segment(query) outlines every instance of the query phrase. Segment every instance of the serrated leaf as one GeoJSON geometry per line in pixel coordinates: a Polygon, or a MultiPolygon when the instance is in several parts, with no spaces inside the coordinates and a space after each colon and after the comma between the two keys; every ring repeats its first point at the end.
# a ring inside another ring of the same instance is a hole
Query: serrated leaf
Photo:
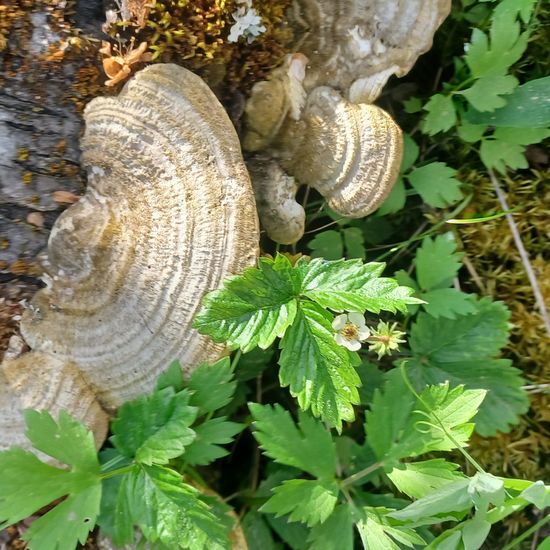
{"type": "Polygon", "coordinates": [[[389,510],[382,508],[368,508],[363,509],[365,518],[357,523],[357,527],[365,550],[400,550],[400,544],[408,548],[412,548],[416,545],[420,545],[425,546],[425,541],[411,528],[392,523],[387,514],[389,510]]]}
{"type": "Polygon", "coordinates": [[[473,504],[467,489],[471,480],[467,478],[446,485],[424,497],[419,499],[403,509],[398,511],[391,512],[389,516],[396,519],[404,521],[417,521],[421,519],[451,512],[460,512],[469,510],[473,504]]]}
{"type": "Polygon", "coordinates": [[[457,316],[476,312],[476,308],[472,300],[472,296],[462,292],[453,288],[447,288],[443,289],[437,289],[422,293],[421,298],[427,303],[422,306],[428,314],[435,318],[442,317],[455,320],[457,316]]]}
{"type": "Polygon", "coordinates": [[[336,260],[342,258],[344,250],[344,247],[341,233],[338,231],[332,230],[328,230],[317,233],[313,239],[309,241],[308,246],[311,251],[311,256],[314,258],[324,258],[328,260],[336,260]]]}
{"type": "Polygon", "coordinates": [[[244,517],[241,522],[241,526],[243,530],[249,548],[251,549],[255,548],[263,550],[282,550],[281,544],[274,541],[271,531],[261,514],[254,510],[250,510],[244,517]]]}
{"type": "Polygon", "coordinates": [[[414,358],[406,365],[409,375],[419,389],[426,385],[449,381],[451,385],[463,384],[468,388],[480,388],[489,391],[475,418],[476,430],[483,435],[493,435],[497,430],[504,431],[509,430],[509,425],[518,422],[518,416],[527,410],[528,402],[526,394],[521,388],[524,383],[518,370],[510,366],[510,361],[503,359],[494,359],[508,339],[508,325],[509,311],[499,302],[493,302],[486,297],[475,303],[477,311],[452,320],[441,318],[435,319],[425,313],[420,313],[412,328],[409,342],[414,358]]]}
{"type": "Polygon", "coordinates": [[[280,344],[282,349],[279,361],[280,366],[279,379],[282,387],[288,386],[292,395],[297,398],[300,406],[303,410],[311,409],[314,416],[320,417],[334,427],[341,429],[342,420],[354,420],[353,404],[359,404],[359,395],[357,389],[360,383],[360,379],[353,367],[354,362],[359,363],[357,354],[349,351],[336,343],[331,323],[334,317],[318,305],[310,302],[301,302],[294,323],[286,333],[280,344]]]}
{"type": "Polygon", "coordinates": [[[277,404],[273,406],[250,403],[249,408],[255,421],[255,428],[254,435],[264,450],[265,454],[279,463],[295,467],[307,472],[318,478],[334,478],[336,469],[336,453],[335,446],[329,431],[318,421],[314,419],[306,413],[300,413],[298,426],[294,422],[290,413],[277,404]]]}
{"type": "Polygon", "coordinates": [[[429,100],[423,108],[428,114],[424,117],[423,131],[429,135],[434,135],[440,132],[448,130],[455,125],[457,118],[455,108],[453,103],[452,96],[446,96],[442,94],[434,94],[429,100]]]}
{"type": "Polygon", "coordinates": [[[156,389],[160,390],[168,387],[172,387],[176,391],[180,391],[185,387],[181,365],[179,361],[175,359],[169,366],[157,379],[156,389]]]}
{"type": "Polygon", "coordinates": [[[289,521],[299,521],[310,526],[324,522],[333,511],[338,499],[339,487],[335,481],[329,481],[298,479],[291,479],[274,489],[274,495],[259,509],[263,512],[273,513],[278,516],[289,515],[289,521]]]}
{"type": "Polygon", "coordinates": [[[183,458],[186,464],[193,465],[206,465],[215,460],[228,454],[228,451],[219,445],[231,443],[234,436],[242,430],[245,426],[234,422],[226,421],[225,417],[218,417],[207,420],[193,428],[195,432],[196,436],[189,446],[185,449],[183,458]]]}
{"type": "Polygon", "coordinates": [[[419,194],[425,203],[433,207],[440,208],[444,208],[453,204],[460,200],[463,195],[460,189],[461,182],[455,178],[456,171],[445,164],[441,162],[435,162],[424,166],[417,168],[410,173],[408,177],[411,184],[419,194]]]}
{"type": "Polygon", "coordinates": [[[346,311],[358,311],[362,313],[365,309],[378,314],[381,310],[397,311],[406,311],[406,304],[418,302],[415,298],[411,298],[412,291],[406,287],[401,287],[392,279],[379,277],[384,267],[383,263],[369,263],[365,264],[359,260],[341,260],[330,262],[319,259],[315,259],[308,264],[300,263],[302,281],[301,288],[301,293],[325,308],[329,308],[337,312],[346,311]]]}
{"type": "Polygon", "coordinates": [[[74,550],[78,542],[85,544],[89,533],[94,527],[99,513],[102,489],[99,482],[84,490],[70,495],[62,502],[58,504],[43,516],[35,520],[27,531],[23,534],[22,539],[26,541],[30,550],[74,550]]]}
{"type": "Polygon", "coordinates": [[[27,428],[26,435],[35,449],[39,450],[67,465],[71,465],[73,471],[88,472],[95,474],[99,473],[99,464],[92,432],[65,411],[61,409],[57,423],[48,411],[25,410],[24,415],[27,428]]]}
{"type": "Polygon", "coordinates": [[[445,288],[452,284],[453,279],[457,276],[459,270],[462,264],[463,253],[456,252],[456,242],[452,233],[448,232],[431,239],[429,236],[424,238],[421,246],[417,249],[415,261],[416,273],[417,278],[420,288],[425,291],[441,288],[445,288]]]}
{"type": "Polygon", "coordinates": [[[517,79],[509,74],[502,76],[489,76],[480,78],[469,88],[459,93],[465,96],[471,105],[476,109],[481,112],[487,111],[491,112],[506,105],[506,99],[502,97],[510,94],[517,87],[519,83],[517,79]]]}
{"type": "Polygon", "coordinates": [[[230,402],[237,386],[231,366],[231,362],[228,357],[224,357],[212,365],[203,362],[191,375],[187,383],[187,387],[192,393],[190,400],[190,404],[198,408],[200,414],[210,413],[222,408],[230,402]]]}
{"type": "Polygon", "coordinates": [[[225,280],[223,289],[208,293],[203,300],[203,308],[195,318],[193,325],[199,332],[210,335],[216,342],[227,342],[230,348],[240,347],[245,353],[257,346],[264,349],[270,346],[277,336],[281,337],[293,321],[296,313],[295,287],[290,261],[284,255],[279,255],[273,260],[266,258],[260,258],[258,268],[248,268],[241,275],[225,280]]]}
{"type": "Polygon", "coordinates": [[[508,96],[506,105],[492,113],[481,113],[471,109],[465,113],[466,120],[473,124],[500,127],[533,128],[547,128],[550,124],[550,76],[530,81],[516,88],[513,93],[508,96]]]}
{"type": "Polygon", "coordinates": [[[399,491],[413,498],[421,498],[441,487],[465,477],[458,469],[459,465],[445,461],[444,459],[433,459],[431,460],[403,464],[395,468],[387,474],[390,479],[395,485],[399,491]]]}
{"type": "Polygon", "coordinates": [[[524,153],[525,148],[523,146],[493,139],[485,139],[481,142],[480,153],[480,157],[482,161],[487,168],[493,168],[499,172],[504,174],[507,167],[514,169],[524,169],[528,168],[528,163],[524,153]]]}
{"type": "Polygon", "coordinates": [[[185,390],[177,393],[171,386],[161,390],[157,390],[150,395],[137,398],[122,405],[119,410],[116,418],[112,424],[112,443],[122,455],[131,458],[135,457],[137,461],[149,465],[154,463],[163,464],[183,454],[185,448],[195,438],[195,433],[190,427],[197,415],[197,408],[189,405],[189,392],[185,390]]]}
{"type": "Polygon", "coordinates": [[[311,548],[315,548],[315,550],[353,550],[353,527],[354,523],[351,511],[349,505],[345,504],[341,504],[336,506],[331,514],[323,523],[319,523],[313,526],[308,540],[311,544],[311,548]]]}
{"type": "Polygon", "coordinates": [[[463,119],[459,127],[458,125],[457,132],[461,139],[469,143],[475,143],[481,140],[488,126],[482,125],[471,124],[463,119]]]}

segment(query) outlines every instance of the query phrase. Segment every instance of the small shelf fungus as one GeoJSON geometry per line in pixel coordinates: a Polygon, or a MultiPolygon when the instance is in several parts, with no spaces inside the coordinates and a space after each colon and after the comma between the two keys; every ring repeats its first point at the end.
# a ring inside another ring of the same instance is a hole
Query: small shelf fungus
{"type": "Polygon", "coordinates": [[[310,185],[325,197],[331,208],[346,217],[363,217],[378,208],[389,193],[398,176],[402,153],[401,131],[388,114],[373,104],[390,76],[407,74],[419,55],[431,47],[433,35],[450,10],[451,0],[408,1],[392,0],[297,0],[287,12],[289,22],[295,33],[295,47],[300,53],[289,54],[283,64],[272,72],[269,78],[255,85],[245,108],[244,149],[254,154],[249,161],[262,224],[272,239],[283,244],[294,243],[302,237],[304,212],[294,198],[300,185],[310,185]],[[259,170],[254,155],[259,155],[281,165],[277,178],[269,178],[277,169],[259,170]],[[285,181],[284,192],[273,188],[285,181]],[[284,204],[275,203],[283,198],[284,204]],[[291,184],[287,178],[296,179],[291,184]]]}
{"type": "MultiPolygon", "coordinates": [[[[172,64],[157,64],[144,69],[126,84],[118,97],[94,99],[85,109],[86,129],[82,142],[82,161],[88,172],[87,193],[61,215],[53,227],[48,245],[46,287],[37,293],[21,321],[21,334],[32,351],[5,361],[0,368],[0,391],[9,392],[22,386],[18,381],[24,375],[28,397],[20,400],[21,404],[54,410],[60,405],[95,429],[98,442],[105,436],[104,422],[89,416],[93,406],[104,416],[125,401],[152,389],[159,374],[177,357],[187,372],[205,360],[214,360],[224,353],[224,349],[190,327],[204,293],[220,286],[224,278],[254,264],[258,253],[258,223],[253,193],[235,132],[225,112],[206,84],[191,72],[172,64]],[[77,378],[91,397],[82,399],[84,390],[77,386],[77,378]],[[46,386],[49,399],[39,399],[46,386]]],[[[16,429],[9,430],[14,404],[12,398],[0,402],[0,449],[19,441],[16,429]]]]}

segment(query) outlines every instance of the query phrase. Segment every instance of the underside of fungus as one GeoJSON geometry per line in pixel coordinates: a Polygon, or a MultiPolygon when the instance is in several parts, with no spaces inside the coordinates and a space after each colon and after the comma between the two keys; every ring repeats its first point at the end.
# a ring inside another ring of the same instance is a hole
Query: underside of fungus
{"type": "Polygon", "coordinates": [[[325,198],[332,209],[346,217],[363,217],[378,208],[389,193],[398,176],[402,152],[402,133],[388,114],[372,104],[391,75],[403,76],[410,70],[418,57],[431,46],[433,35],[450,10],[451,0],[295,0],[288,12],[289,22],[295,33],[295,53],[288,56],[282,66],[274,70],[268,79],[255,85],[245,110],[246,129],[242,145],[246,150],[278,164],[278,168],[258,169],[258,160],[252,157],[249,163],[262,224],[272,239],[283,244],[294,243],[302,237],[304,212],[294,198],[300,185],[312,186],[325,198]]]}
{"type": "Polygon", "coordinates": [[[255,263],[258,245],[258,224],[253,194],[236,133],[220,103],[199,77],[176,65],[157,65],[145,69],[128,82],[118,97],[94,99],[85,110],[86,131],[82,141],[82,161],[89,174],[86,194],[58,218],[49,238],[46,266],[46,287],[35,295],[21,322],[21,333],[33,352],[5,361],[1,367],[0,391],[14,392],[14,398],[0,400],[0,448],[14,444],[14,437],[4,424],[9,424],[13,406],[38,404],[51,411],[61,405],[96,429],[96,440],[104,436],[104,426],[90,417],[90,410],[98,404],[109,412],[127,400],[152,389],[159,374],[176,358],[187,372],[203,361],[217,358],[225,351],[190,327],[204,293],[220,286],[225,277],[255,263]],[[24,376],[25,392],[17,390],[24,376]]]}

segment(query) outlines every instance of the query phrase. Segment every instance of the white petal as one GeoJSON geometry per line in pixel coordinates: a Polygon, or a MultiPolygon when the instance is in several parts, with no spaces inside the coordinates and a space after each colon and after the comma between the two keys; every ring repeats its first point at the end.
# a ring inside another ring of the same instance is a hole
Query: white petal
{"type": "Polygon", "coordinates": [[[349,320],[354,324],[360,329],[364,329],[366,325],[364,316],[362,314],[355,312],[349,312],[348,315],[349,320]]]}
{"type": "Polygon", "coordinates": [[[358,351],[361,347],[361,343],[357,340],[346,340],[344,344],[343,345],[348,349],[351,351],[358,351]]]}
{"type": "Polygon", "coordinates": [[[365,327],[366,328],[360,328],[358,332],[358,339],[359,341],[363,341],[367,339],[370,335],[370,331],[369,328],[365,327]]]}
{"type": "Polygon", "coordinates": [[[346,346],[348,341],[339,333],[336,333],[334,336],[336,343],[343,346],[346,346]]]}
{"type": "Polygon", "coordinates": [[[342,314],[335,317],[332,323],[332,328],[337,331],[343,329],[348,320],[346,314],[342,314]]]}

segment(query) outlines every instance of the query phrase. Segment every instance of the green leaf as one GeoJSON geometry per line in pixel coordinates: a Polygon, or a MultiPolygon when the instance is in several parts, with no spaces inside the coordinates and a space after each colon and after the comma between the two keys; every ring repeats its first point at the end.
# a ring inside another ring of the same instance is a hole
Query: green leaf
{"type": "Polygon", "coordinates": [[[308,540],[311,544],[311,548],[315,548],[315,550],[353,550],[353,527],[354,523],[351,511],[349,505],[345,504],[340,504],[335,507],[331,515],[322,523],[318,523],[312,527],[310,536],[308,540]]]}
{"type": "Polygon", "coordinates": [[[408,177],[411,184],[420,195],[424,202],[433,207],[440,208],[444,208],[453,204],[460,200],[463,196],[460,188],[461,182],[455,178],[456,171],[445,164],[441,162],[434,162],[416,169],[411,172],[408,177]]]}
{"type": "Polygon", "coordinates": [[[195,419],[197,414],[197,408],[189,405],[190,393],[186,390],[176,393],[172,387],[168,387],[161,390],[157,390],[149,396],[143,396],[127,402],[120,407],[116,418],[111,425],[113,434],[111,441],[121,454],[130,458],[135,457],[137,461],[150,465],[154,463],[162,464],[183,454],[185,447],[195,438],[195,432],[189,427],[195,419]]]}
{"type": "Polygon", "coordinates": [[[304,524],[296,522],[289,522],[286,517],[280,517],[270,514],[266,514],[266,518],[270,526],[285,543],[289,546],[291,550],[310,550],[307,539],[311,530],[304,524]]]}
{"type": "Polygon", "coordinates": [[[504,174],[507,167],[514,169],[524,169],[528,168],[528,162],[524,155],[524,147],[520,145],[514,144],[492,139],[485,139],[481,142],[480,153],[480,157],[482,161],[487,168],[493,168],[499,172],[504,174]]]}
{"type": "Polygon", "coordinates": [[[383,216],[400,211],[404,208],[406,201],[406,191],[404,182],[402,177],[399,177],[393,187],[390,193],[377,212],[378,216],[383,216]]]}
{"type": "Polygon", "coordinates": [[[518,80],[509,74],[504,76],[489,76],[480,78],[469,88],[459,93],[465,96],[471,105],[479,111],[492,111],[505,105],[507,100],[502,97],[511,94],[518,85],[518,80]]]}
{"type": "Polygon", "coordinates": [[[466,388],[478,388],[488,390],[487,395],[475,419],[477,431],[483,435],[493,435],[497,430],[505,431],[518,420],[518,416],[527,410],[528,402],[526,394],[521,387],[524,383],[518,370],[510,366],[510,360],[494,359],[508,340],[508,323],[509,313],[502,303],[483,298],[475,303],[477,312],[462,316],[453,320],[441,318],[436,319],[424,313],[419,314],[416,323],[412,326],[409,343],[414,358],[407,363],[407,372],[418,388],[423,388],[425,384],[434,384],[447,381],[452,385],[464,384],[466,388]]]}
{"type": "Polygon", "coordinates": [[[457,118],[455,109],[452,98],[453,97],[440,94],[434,94],[429,100],[423,108],[428,112],[424,120],[423,131],[429,135],[434,135],[440,132],[448,130],[455,125],[457,118]]]}
{"type": "Polygon", "coordinates": [[[436,289],[422,294],[421,298],[427,302],[423,306],[426,312],[431,316],[435,318],[442,317],[453,319],[460,315],[466,315],[477,311],[475,305],[472,301],[472,296],[452,288],[436,289]]]}
{"type": "Polygon", "coordinates": [[[195,438],[185,450],[183,457],[186,464],[193,465],[206,465],[215,460],[228,454],[227,450],[219,446],[220,445],[233,442],[233,437],[245,427],[241,424],[227,421],[224,416],[210,419],[199,425],[193,428],[196,434],[195,438]]]}
{"type": "Polygon", "coordinates": [[[295,467],[307,472],[318,478],[329,479],[335,477],[336,467],[336,450],[330,432],[319,422],[306,413],[300,413],[298,426],[294,422],[290,413],[277,404],[273,406],[250,403],[249,408],[255,421],[255,428],[254,435],[264,450],[265,454],[279,463],[295,467]]]}
{"type": "Polygon", "coordinates": [[[360,383],[360,379],[353,367],[353,363],[358,363],[358,356],[336,343],[331,323],[333,316],[316,304],[309,302],[301,302],[294,323],[286,333],[280,344],[282,349],[279,361],[280,366],[279,379],[282,387],[289,386],[291,394],[298,399],[298,403],[303,410],[311,409],[312,413],[340,429],[343,420],[354,420],[353,404],[359,404],[359,395],[357,389],[360,383]]]}
{"type": "Polygon", "coordinates": [[[74,550],[79,541],[82,545],[86,542],[89,532],[94,528],[99,511],[102,492],[100,482],[80,492],[71,495],[43,516],[35,520],[27,531],[23,534],[22,539],[26,541],[30,550],[74,550]]]}
{"type": "Polygon", "coordinates": [[[337,312],[346,311],[357,311],[362,312],[366,310],[376,313],[385,310],[394,312],[398,310],[405,312],[407,303],[415,303],[419,300],[410,297],[411,289],[399,286],[393,279],[379,277],[385,264],[381,263],[369,263],[365,264],[359,260],[341,260],[330,262],[319,259],[314,259],[308,264],[304,262],[299,263],[302,278],[301,293],[325,308],[329,308],[337,312]]]}
{"type": "Polygon", "coordinates": [[[298,479],[286,481],[274,489],[275,494],[260,508],[261,512],[274,513],[278,516],[289,514],[289,521],[300,521],[310,526],[324,522],[333,511],[338,499],[339,488],[336,481],[329,481],[298,479]]]}
{"type": "Polygon", "coordinates": [[[417,521],[421,519],[451,512],[461,512],[469,510],[472,505],[472,501],[468,492],[468,487],[470,483],[470,479],[466,478],[443,486],[424,497],[419,499],[403,509],[398,511],[391,512],[389,516],[396,519],[404,521],[417,521]]]}
{"type": "Polygon", "coordinates": [[[177,359],[169,365],[168,369],[163,372],[157,379],[156,389],[159,390],[163,389],[167,387],[172,387],[175,391],[180,391],[185,387],[181,365],[177,359]]]}
{"type": "Polygon", "coordinates": [[[415,163],[418,159],[420,152],[420,148],[414,140],[409,134],[405,133],[403,136],[403,142],[404,148],[402,162],[400,172],[402,174],[408,171],[415,163]]]}
{"type": "Polygon", "coordinates": [[[344,250],[344,247],[341,232],[333,230],[328,230],[317,233],[313,239],[307,245],[312,252],[311,255],[314,258],[324,258],[328,260],[336,260],[342,258],[344,250]]]}
{"type": "Polygon", "coordinates": [[[248,547],[251,549],[255,548],[263,550],[281,550],[281,545],[275,542],[273,539],[272,533],[261,514],[252,509],[244,517],[241,522],[241,526],[244,532],[248,547]]]}
{"type": "Polygon", "coordinates": [[[497,506],[501,506],[504,502],[506,497],[503,480],[487,473],[483,473],[477,472],[471,479],[468,488],[468,493],[478,511],[481,510],[484,514],[488,509],[490,504],[497,506]]]}
{"type": "Polygon", "coordinates": [[[421,498],[441,487],[465,477],[458,469],[459,465],[445,461],[444,459],[434,459],[413,463],[408,463],[400,465],[387,474],[390,479],[395,485],[399,491],[413,498],[421,498]]]}
{"type": "Polygon", "coordinates": [[[343,237],[346,250],[346,256],[349,258],[357,258],[364,260],[366,256],[363,233],[361,229],[357,227],[348,227],[341,230],[343,237]]]}
{"type": "Polygon", "coordinates": [[[248,268],[241,275],[225,280],[223,289],[208,293],[203,300],[203,308],[195,318],[193,326],[203,334],[207,334],[218,342],[227,342],[230,348],[240,347],[245,353],[257,346],[264,349],[270,346],[277,337],[281,337],[294,320],[297,304],[295,298],[296,290],[292,275],[292,267],[289,260],[284,255],[278,255],[275,260],[260,257],[258,268],[248,268]]]}
{"type": "Polygon", "coordinates": [[[357,523],[357,527],[365,550],[400,550],[402,544],[408,548],[412,548],[416,545],[420,545],[424,547],[426,543],[413,529],[393,523],[387,514],[388,510],[383,508],[370,508],[368,507],[363,509],[365,518],[357,523]]]}
{"type": "Polygon", "coordinates": [[[60,411],[57,424],[48,411],[25,410],[24,415],[27,427],[26,434],[34,448],[68,465],[72,465],[72,470],[76,472],[88,472],[92,474],[99,474],[99,465],[93,435],[86,427],[63,410],[60,411]]]}
{"type": "Polygon", "coordinates": [[[475,110],[470,110],[465,113],[465,118],[469,123],[487,126],[525,128],[547,128],[550,124],[550,76],[530,81],[516,88],[513,93],[507,96],[507,102],[505,106],[491,113],[481,113],[475,110]]]}
{"type": "Polygon", "coordinates": [[[441,288],[445,288],[451,285],[461,266],[463,254],[456,252],[456,242],[452,233],[448,232],[431,239],[429,236],[424,238],[421,246],[417,249],[415,261],[417,279],[421,289],[425,291],[441,288]]]}
{"type": "Polygon", "coordinates": [[[550,487],[546,487],[543,481],[537,481],[524,490],[519,496],[530,502],[536,506],[539,510],[543,510],[550,505],[550,487]]]}
{"type": "Polygon", "coordinates": [[[461,528],[463,541],[465,550],[477,550],[481,548],[487,537],[491,529],[491,524],[477,515],[471,520],[464,522],[461,528]]]}
{"type": "Polygon", "coordinates": [[[523,145],[523,146],[540,142],[550,136],[550,130],[541,128],[518,128],[500,127],[495,130],[493,137],[498,140],[513,144],[523,145]]]}
{"type": "MultiPolygon", "coordinates": [[[[192,550],[202,550],[206,548],[220,550],[227,548],[228,542],[226,530],[222,519],[213,514],[202,500],[199,491],[183,482],[181,475],[171,469],[159,466],[141,466],[125,476],[120,486],[119,498],[116,513],[117,522],[123,520],[125,526],[137,525],[150,542],[160,542],[170,548],[188,548],[192,550]]],[[[115,538],[115,542],[119,544],[123,541],[115,538]]]]}
{"type": "Polygon", "coordinates": [[[470,124],[469,122],[462,120],[460,126],[458,126],[457,131],[460,138],[468,143],[475,143],[481,140],[484,134],[487,129],[487,126],[483,125],[470,124]]]}
{"type": "Polygon", "coordinates": [[[203,362],[191,375],[187,384],[188,389],[192,391],[190,399],[190,404],[198,408],[200,415],[213,412],[227,405],[231,400],[234,394],[237,384],[234,379],[234,375],[229,357],[224,357],[212,365],[203,362]]]}

